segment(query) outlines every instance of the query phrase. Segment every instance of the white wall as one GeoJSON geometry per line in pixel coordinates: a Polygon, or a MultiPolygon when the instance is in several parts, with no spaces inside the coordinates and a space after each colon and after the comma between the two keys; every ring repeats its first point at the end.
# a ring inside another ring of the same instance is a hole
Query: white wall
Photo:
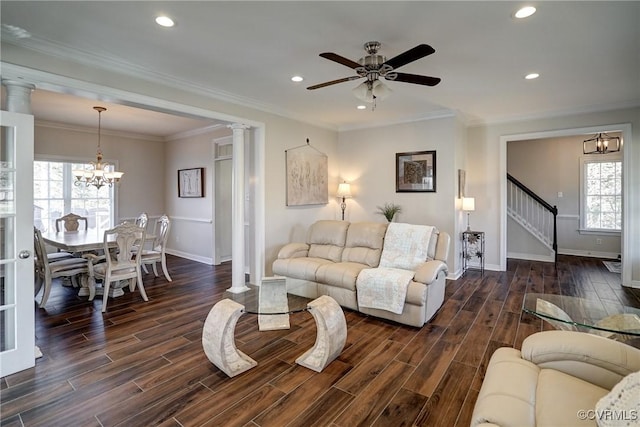
{"type": "MultiPolygon", "coordinates": [[[[386,218],[376,213],[376,207],[388,202],[402,206],[402,211],[394,221],[416,224],[432,225],[450,234],[452,238],[452,243],[448,261],[452,273],[460,270],[460,260],[455,249],[459,234],[459,221],[456,213],[457,179],[458,162],[455,155],[460,153],[458,146],[463,144],[458,120],[454,117],[449,117],[367,129],[340,132],[339,139],[340,178],[351,183],[353,198],[348,200],[345,219],[351,221],[366,221],[385,222],[386,218]],[[436,192],[395,193],[396,153],[436,150],[436,192]]],[[[337,205],[334,209],[334,216],[340,215],[337,205]]]]}

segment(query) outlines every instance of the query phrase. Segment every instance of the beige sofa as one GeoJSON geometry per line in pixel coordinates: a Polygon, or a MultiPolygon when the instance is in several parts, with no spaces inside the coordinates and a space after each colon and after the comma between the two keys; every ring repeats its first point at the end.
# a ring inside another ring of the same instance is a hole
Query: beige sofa
{"type": "Polygon", "coordinates": [[[542,332],[531,335],[524,340],[521,351],[513,348],[498,348],[491,357],[472,417],[471,427],[508,426],[524,427],[529,426],[587,426],[606,425],[607,417],[621,416],[634,419],[629,425],[640,425],[640,413],[636,410],[615,405],[640,405],[640,385],[635,374],[630,377],[628,375],[640,371],[640,349],[603,337],[580,332],[559,330],[542,332]],[[629,381],[635,381],[635,386],[627,387],[629,381]],[[623,382],[627,389],[626,394],[621,388],[623,382]],[[610,392],[619,383],[617,391],[610,392]]]}
{"type": "Polygon", "coordinates": [[[289,243],[282,248],[273,264],[273,274],[287,277],[287,288],[291,293],[312,298],[324,295],[331,296],[342,306],[368,314],[413,326],[421,327],[432,317],[444,301],[445,279],[448,271],[446,261],[449,249],[450,239],[449,234],[434,230],[428,245],[428,256],[422,264],[418,266],[408,287],[403,309],[401,314],[379,309],[360,307],[358,303],[356,284],[358,276],[363,269],[377,268],[384,246],[387,224],[370,222],[362,222],[350,223],[346,221],[322,220],[311,225],[305,243],[289,243]]]}

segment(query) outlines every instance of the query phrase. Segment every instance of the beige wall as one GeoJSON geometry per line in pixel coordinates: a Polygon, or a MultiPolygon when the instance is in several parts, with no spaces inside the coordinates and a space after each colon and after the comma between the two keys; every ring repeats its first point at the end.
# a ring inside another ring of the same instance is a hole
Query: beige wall
{"type": "MultiPolygon", "coordinates": [[[[166,198],[163,191],[153,191],[164,183],[165,158],[163,142],[142,137],[132,137],[125,134],[116,134],[102,130],[101,135],[101,145],[105,161],[117,162],[118,168],[125,173],[117,189],[118,209],[115,219],[134,218],[141,212],[146,211],[151,215],[163,213],[166,198]]],[[[77,159],[86,161],[95,160],[97,145],[97,129],[87,129],[55,126],[36,122],[34,140],[34,154],[36,159],[51,158],[77,159]]]]}
{"type": "MultiPolygon", "coordinates": [[[[433,225],[450,234],[453,240],[448,262],[452,274],[458,271],[460,261],[455,249],[459,228],[456,218],[457,176],[456,157],[459,152],[458,146],[463,145],[458,120],[454,117],[450,117],[368,129],[341,132],[339,138],[340,178],[352,184],[353,199],[348,200],[345,219],[352,221],[368,221],[385,222],[384,217],[376,213],[376,207],[391,202],[402,206],[402,211],[394,221],[416,224],[433,225]],[[395,153],[436,150],[436,192],[395,193],[395,153]]],[[[333,215],[337,217],[340,211],[336,208],[333,215]]]]}

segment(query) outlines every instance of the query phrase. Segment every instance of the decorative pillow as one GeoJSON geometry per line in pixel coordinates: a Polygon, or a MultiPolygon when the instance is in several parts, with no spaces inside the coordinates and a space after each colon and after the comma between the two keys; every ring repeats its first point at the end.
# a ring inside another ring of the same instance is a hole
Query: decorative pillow
{"type": "Polygon", "coordinates": [[[598,401],[595,408],[595,418],[599,427],[611,427],[634,426],[640,425],[640,370],[627,376],[614,386],[612,390],[598,401]]]}

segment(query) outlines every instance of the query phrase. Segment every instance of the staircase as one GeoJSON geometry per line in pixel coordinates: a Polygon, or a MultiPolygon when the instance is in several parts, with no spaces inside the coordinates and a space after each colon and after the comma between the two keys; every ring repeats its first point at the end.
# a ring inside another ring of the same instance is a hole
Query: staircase
{"type": "Polygon", "coordinates": [[[558,211],[556,206],[552,206],[531,190],[509,174],[507,174],[507,214],[550,250],[553,251],[555,261],[557,264],[557,217],[558,211]]]}

